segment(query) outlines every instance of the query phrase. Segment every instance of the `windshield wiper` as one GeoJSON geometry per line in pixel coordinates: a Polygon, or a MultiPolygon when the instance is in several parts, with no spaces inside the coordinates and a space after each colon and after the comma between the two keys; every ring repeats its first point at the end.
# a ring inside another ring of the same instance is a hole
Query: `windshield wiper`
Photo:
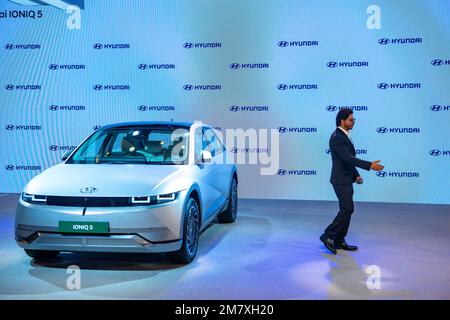
{"type": "Polygon", "coordinates": [[[127,164],[130,162],[118,161],[101,161],[97,164],[127,164]]]}
{"type": "Polygon", "coordinates": [[[165,165],[174,165],[175,163],[171,161],[146,161],[145,164],[150,164],[165,165]]]}

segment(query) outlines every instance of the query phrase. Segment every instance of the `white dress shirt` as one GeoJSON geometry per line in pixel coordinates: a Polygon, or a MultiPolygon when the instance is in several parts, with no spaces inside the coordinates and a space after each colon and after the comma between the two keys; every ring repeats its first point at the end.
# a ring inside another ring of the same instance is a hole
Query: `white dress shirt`
{"type": "Polygon", "coordinates": [[[350,136],[350,131],[348,131],[339,126],[338,128],[342,130],[347,136],[350,140],[353,145],[353,142],[350,136]]]}

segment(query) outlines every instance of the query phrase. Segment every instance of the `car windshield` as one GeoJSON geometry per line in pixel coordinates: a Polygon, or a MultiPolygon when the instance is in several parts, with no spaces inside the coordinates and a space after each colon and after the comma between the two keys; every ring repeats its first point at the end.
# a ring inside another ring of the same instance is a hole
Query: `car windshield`
{"type": "Polygon", "coordinates": [[[96,132],[91,136],[67,159],[66,163],[73,164],[128,164],[132,163],[137,164],[187,164],[188,160],[188,145],[189,133],[188,128],[172,126],[140,126],[138,127],[117,127],[102,129],[96,132]]]}

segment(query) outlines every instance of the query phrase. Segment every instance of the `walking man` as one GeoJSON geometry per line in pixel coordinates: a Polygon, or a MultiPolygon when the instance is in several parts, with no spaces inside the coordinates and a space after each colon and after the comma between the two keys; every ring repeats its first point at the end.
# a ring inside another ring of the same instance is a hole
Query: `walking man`
{"type": "Polygon", "coordinates": [[[357,246],[347,244],[345,240],[349,227],[352,214],[354,210],[353,195],[353,183],[362,184],[363,180],[356,168],[356,167],[364,169],[368,171],[371,169],[377,171],[383,170],[384,166],[380,165],[378,160],[371,162],[359,159],[355,157],[356,153],[353,143],[350,137],[350,131],[353,127],[355,121],[352,110],[348,108],[344,108],[337,113],[336,120],[336,129],[332,134],[329,141],[329,145],[332,159],[332,168],[330,181],[338,198],[339,206],[339,211],[333,221],[325,230],[320,239],[328,250],[336,255],[338,249],[353,251],[358,250],[357,246]]]}

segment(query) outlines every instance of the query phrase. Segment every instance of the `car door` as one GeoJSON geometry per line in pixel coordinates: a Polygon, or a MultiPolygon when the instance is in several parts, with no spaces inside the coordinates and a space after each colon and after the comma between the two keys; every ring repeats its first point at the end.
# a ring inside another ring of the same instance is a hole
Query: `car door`
{"type": "Polygon", "coordinates": [[[211,152],[212,158],[211,165],[211,173],[206,177],[208,185],[209,185],[215,190],[214,195],[214,199],[212,205],[212,211],[215,212],[224,204],[229,194],[230,178],[231,174],[228,168],[231,166],[226,164],[224,149],[221,142],[215,132],[211,127],[204,127],[203,131],[206,144],[203,148],[211,152]]]}
{"type": "Polygon", "coordinates": [[[202,199],[202,210],[203,221],[205,221],[212,217],[217,210],[219,205],[218,202],[222,195],[221,190],[217,188],[217,184],[215,176],[220,164],[214,163],[214,159],[210,162],[205,163],[201,161],[201,152],[204,150],[210,151],[209,146],[211,142],[205,135],[205,127],[199,127],[195,129],[194,140],[195,138],[194,146],[195,174],[197,183],[199,186],[202,199]]]}
{"type": "Polygon", "coordinates": [[[201,195],[201,200],[202,214],[203,222],[209,219],[213,213],[213,205],[214,201],[217,196],[217,193],[212,186],[208,183],[211,179],[210,177],[214,170],[215,166],[211,163],[203,163],[201,160],[201,152],[206,145],[206,141],[204,136],[202,127],[198,127],[195,131],[194,138],[194,151],[195,169],[195,173],[196,181],[199,187],[201,195]]]}

